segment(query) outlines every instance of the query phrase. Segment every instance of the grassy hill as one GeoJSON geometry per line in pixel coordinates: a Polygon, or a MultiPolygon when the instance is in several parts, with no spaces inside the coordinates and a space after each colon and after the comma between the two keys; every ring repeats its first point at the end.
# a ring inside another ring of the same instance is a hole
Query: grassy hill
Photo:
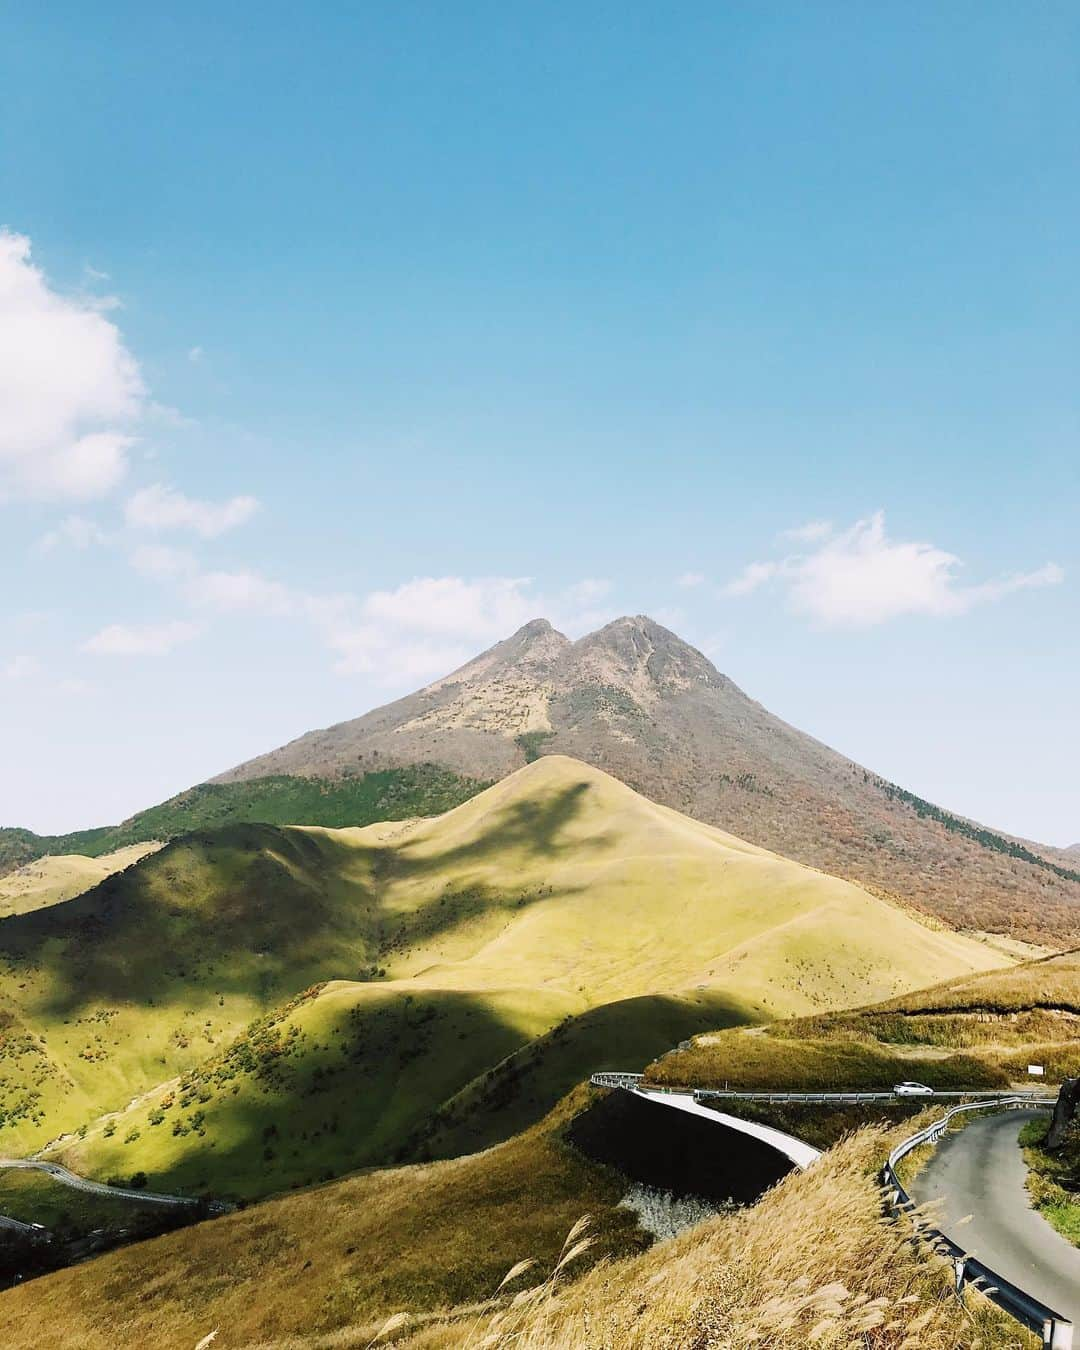
{"type": "Polygon", "coordinates": [[[658,1083],[752,1089],[884,1089],[908,1077],[941,1088],[1029,1086],[1028,1063],[1043,1064],[1048,1083],[1080,1072],[1080,949],[1006,968],[967,976],[897,997],[862,1010],[791,1019],[748,1034],[724,1029],[697,1037],[690,1045],[665,1055],[650,1066],[646,1076],[658,1083]]]}
{"type": "Polygon", "coordinates": [[[14,871],[0,877],[0,917],[26,912],[76,897],[116,872],[121,871],[157,849],[156,841],[126,845],[112,852],[93,857],[76,854],[47,855],[22,865],[14,871]]]}
{"type": "Polygon", "coordinates": [[[951,1295],[952,1268],[917,1252],[907,1226],[885,1223],[875,1173],[891,1137],[875,1129],[848,1139],[807,1173],[793,1173],[752,1208],[710,1219],[680,1237],[640,1253],[644,1241],[627,1210],[616,1208],[627,1182],[576,1153],[563,1139],[566,1123],[588,1098],[580,1090],[544,1123],[492,1150],[452,1161],[375,1172],[307,1190],[107,1255],[0,1293],[0,1340],[11,1350],[37,1350],[45,1324],[54,1350],[189,1350],[213,1329],[220,1350],[317,1350],[373,1345],[389,1314],[408,1314],[391,1341],[402,1350],[451,1350],[466,1344],[503,1349],[526,1343],[538,1350],[595,1350],[597,1344],[639,1349],[695,1345],[768,1345],[779,1350],[861,1344],[964,1350],[1026,1350],[1039,1344],[1003,1315],[971,1295],[963,1308],[951,1295]],[[531,1339],[514,1338],[505,1322],[508,1297],[550,1277],[572,1224],[591,1213],[596,1244],[563,1268],[555,1297],[533,1303],[531,1339]],[[537,1261],[506,1288],[503,1330],[492,1326],[489,1299],[513,1265],[531,1258],[537,1261]]]}
{"type": "Polygon", "coordinates": [[[236,823],[311,824],[335,827],[361,825],[376,821],[434,814],[448,810],[487,785],[433,765],[421,764],[325,779],[276,775],[230,784],[200,784],[117,825],[93,828],[62,835],[42,836],[21,828],[0,828],[0,876],[46,855],[79,855],[94,859],[134,844],[169,840],[194,831],[236,823]]]}
{"type": "Polygon", "coordinates": [[[9,1350],[39,1348],[42,1319],[47,1319],[53,1350],[115,1350],[119,1345],[189,1350],[210,1330],[220,1328],[219,1345],[235,1347],[287,1335],[322,1336],[344,1326],[370,1325],[364,1336],[342,1344],[367,1345],[390,1313],[405,1309],[424,1317],[449,1306],[486,1299],[516,1259],[533,1256],[546,1271],[555,1262],[567,1230],[587,1210],[593,1217],[597,1243],[587,1261],[637,1252],[648,1242],[629,1210],[617,1208],[626,1180],[575,1152],[562,1138],[566,1123],[589,1097],[581,1090],[543,1122],[497,1149],[448,1162],[383,1170],[307,1190],[96,1259],[0,1294],[0,1340],[9,1350]]]}
{"type": "Polygon", "coordinates": [[[62,1147],[70,1165],[106,1177],[145,1171],[154,1185],[257,1195],[398,1155],[403,1146],[445,1152],[489,1142],[534,1119],[611,1048],[633,1066],[709,1020],[731,1024],[848,1005],[861,994],[883,997],[947,975],[984,969],[1007,959],[983,945],[928,926],[857,887],[795,864],[648,801],[599,771],[562,757],[544,757],[439,818],[343,830],[242,825],[180,839],[75,900],[0,921],[6,1005],[0,1150],[25,1150],[114,1111],[62,1147]]]}

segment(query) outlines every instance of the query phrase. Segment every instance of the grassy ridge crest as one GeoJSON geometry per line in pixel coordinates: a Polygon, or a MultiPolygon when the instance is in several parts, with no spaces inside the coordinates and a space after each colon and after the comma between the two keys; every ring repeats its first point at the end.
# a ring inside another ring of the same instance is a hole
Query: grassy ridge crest
{"type": "Polygon", "coordinates": [[[156,840],[163,842],[194,831],[237,823],[304,824],[335,828],[367,825],[377,821],[439,814],[456,806],[489,785],[430,763],[336,778],[304,778],[288,775],[275,775],[232,783],[205,783],[189,789],[116,825],[92,828],[59,835],[39,835],[20,827],[0,827],[0,876],[43,855],[72,854],[95,858],[129,845],[156,840]]]}

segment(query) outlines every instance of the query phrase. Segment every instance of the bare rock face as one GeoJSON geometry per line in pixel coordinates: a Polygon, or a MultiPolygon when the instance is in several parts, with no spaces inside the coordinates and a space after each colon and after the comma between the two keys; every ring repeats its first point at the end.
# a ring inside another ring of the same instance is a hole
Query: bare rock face
{"type": "Polygon", "coordinates": [[[1080,867],[1060,851],[1030,848],[923,803],[775,717],[718,671],[704,655],[649,617],[625,616],[574,642],[539,618],[428,687],[354,720],[314,732],[221,775],[219,782],[276,774],[333,776],[430,761],[479,780],[500,778],[541,753],[563,753],[600,767],[653,799],[804,863],[865,883],[963,927],[986,929],[1061,945],[1080,932],[1080,867]]]}
{"type": "Polygon", "coordinates": [[[1064,1079],[1054,1109],[1051,1126],[1046,1139],[1045,1147],[1051,1151],[1060,1148],[1064,1142],[1069,1124],[1080,1114],[1080,1077],[1064,1079]]]}

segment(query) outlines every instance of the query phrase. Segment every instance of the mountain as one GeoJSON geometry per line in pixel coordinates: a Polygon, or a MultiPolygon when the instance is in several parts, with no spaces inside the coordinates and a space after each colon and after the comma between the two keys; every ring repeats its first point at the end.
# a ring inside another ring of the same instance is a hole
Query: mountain
{"type": "Polygon", "coordinates": [[[938,807],[871,772],[787,724],[748,697],[699,652],[645,616],[622,618],[573,643],[539,618],[455,672],[411,695],[356,719],[305,736],[219,776],[217,783],[236,783],[272,775],[339,777],[392,766],[437,763],[471,779],[503,777],[538,755],[563,753],[597,766],[657,801],[799,861],[888,892],[958,927],[988,930],[1060,946],[1080,933],[1080,868],[1064,855],[997,832],[938,807]]]}
{"type": "Polygon", "coordinates": [[[927,925],[853,884],[796,864],[645,799],[603,772],[562,756],[544,756],[441,817],[343,830],[239,825],[174,842],[77,899],[0,921],[10,1036],[0,1153],[22,1150],[139,1100],[66,1143],[63,1157],[78,1170],[105,1177],[146,1172],[154,1186],[255,1195],[397,1157],[466,1150],[528,1124],[597,1066],[642,1063],[679,1039],[705,1029],[845,1006],[1008,962],[985,944],[927,925]]]}
{"type": "Polygon", "coordinates": [[[72,855],[97,860],[135,845],[169,840],[196,830],[237,823],[356,825],[446,811],[489,784],[464,778],[436,766],[419,764],[327,780],[316,777],[274,776],[227,784],[205,783],[189,789],[114,826],[95,827],[63,835],[43,836],[21,828],[0,827],[0,895],[9,874],[42,858],[72,855]]]}

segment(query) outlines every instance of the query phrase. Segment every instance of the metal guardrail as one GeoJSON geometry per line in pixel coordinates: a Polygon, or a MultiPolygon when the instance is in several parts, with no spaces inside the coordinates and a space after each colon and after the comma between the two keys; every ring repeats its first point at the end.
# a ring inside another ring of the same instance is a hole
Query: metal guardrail
{"type": "MultiPolygon", "coordinates": [[[[970,1255],[938,1229],[927,1226],[919,1228],[919,1235],[953,1260],[959,1294],[966,1284],[970,1284],[1025,1326],[1042,1336],[1044,1350],[1073,1350],[1073,1321],[1036,1299],[970,1255]]],[[[988,1109],[1019,1109],[1035,1106],[1052,1106],[1055,1098],[1035,1091],[1027,1093],[934,1092],[933,1099],[977,1098],[949,1108],[942,1117],[923,1130],[903,1141],[891,1153],[881,1173],[891,1208],[905,1215],[917,1208],[895,1172],[896,1165],[906,1155],[924,1143],[936,1143],[948,1129],[951,1121],[962,1113],[988,1109]]],[[[695,1101],[740,1100],[836,1105],[875,1101],[928,1102],[932,1099],[900,1096],[893,1092],[816,1093],[788,1092],[741,1092],[734,1090],[688,1089],[695,1101]]],[[[589,1079],[593,1086],[615,1089],[640,1090],[644,1080],[643,1074],[623,1072],[597,1072],[589,1079]]],[[[649,1094],[681,1091],[675,1088],[648,1085],[649,1094]]]]}
{"type": "MultiPolygon", "coordinates": [[[[919,1227],[919,1235],[930,1242],[935,1250],[949,1256],[953,1261],[959,1295],[966,1284],[972,1284],[983,1294],[1025,1326],[1042,1336],[1044,1350],[1072,1350],[1074,1326],[1071,1320],[1042,1303],[969,1254],[938,1228],[919,1227]]],[[[916,1206],[897,1175],[896,1166],[904,1157],[922,1144],[935,1144],[946,1133],[953,1118],[965,1112],[987,1109],[1019,1109],[1036,1105],[1052,1105],[1054,1099],[1030,1094],[1017,1094],[953,1107],[930,1126],[905,1140],[891,1152],[882,1172],[890,1207],[898,1213],[909,1214],[916,1206]]]]}
{"type": "MultiPolygon", "coordinates": [[[[970,1091],[938,1090],[924,1096],[911,1096],[890,1090],[880,1091],[820,1092],[794,1091],[741,1091],[737,1089],[708,1089],[647,1084],[646,1088],[649,1093],[686,1093],[703,1103],[712,1100],[732,1100],[800,1104],[844,1105],[878,1101],[893,1101],[916,1104],[940,1100],[968,1101],[975,1099],[989,1103],[1001,1100],[1000,1090],[974,1090],[970,1091]]],[[[597,1072],[590,1077],[591,1084],[599,1087],[636,1089],[644,1086],[643,1074],[624,1072],[597,1072]]],[[[1020,1092],[1009,1094],[1033,1105],[1041,1104],[1046,1096],[1034,1090],[1029,1093],[1020,1092]]]]}

